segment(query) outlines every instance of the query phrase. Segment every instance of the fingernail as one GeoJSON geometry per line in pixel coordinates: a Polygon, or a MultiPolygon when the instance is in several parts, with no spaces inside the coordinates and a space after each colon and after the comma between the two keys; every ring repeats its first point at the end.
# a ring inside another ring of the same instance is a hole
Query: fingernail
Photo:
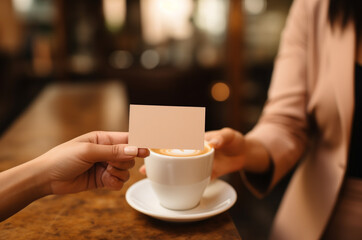
{"type": "Polygon", "coordinates": [[[137,156],[138,152],[138,148],[135,146],[127,146],[124,148],[124,152],[126,155],[137,156]]]}

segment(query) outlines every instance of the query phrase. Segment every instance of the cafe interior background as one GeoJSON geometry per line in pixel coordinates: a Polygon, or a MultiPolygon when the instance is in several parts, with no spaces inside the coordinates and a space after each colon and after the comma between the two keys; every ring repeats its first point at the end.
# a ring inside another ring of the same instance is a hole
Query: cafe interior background
{"type": "MultiPolygon", "coordinates": [[[[282,29],[292,0],[91,0],[1,0],[0,5],[0,134],[3,134],[12,123],[31,103],[46,85],[56,83],[100,82],[113,80],[121,82],[126,87],[129,103],[186,106],[206,106],[206,130],[218,129],[226,126],[234,128],[244,133],[251,129],[260,115],[266,96],[282,29]]],[[[247,191],[239,179],[237,179],[238,202],[230,212],[238,229],[246,239],[265,239],[288,180],[287,176],[272,194],[261,200],[254,197],[247,191]]],[[[241,178],[236,174],[231,174],[228,178],[241,178]]]]}

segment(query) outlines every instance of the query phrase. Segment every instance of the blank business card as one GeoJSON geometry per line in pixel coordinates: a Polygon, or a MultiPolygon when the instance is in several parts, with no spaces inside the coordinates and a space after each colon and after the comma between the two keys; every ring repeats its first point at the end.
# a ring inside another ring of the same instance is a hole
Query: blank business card
{"type": "Polygon", "coordinates": [[[186,107],[166,106],[144,105],[134,105],[130,104],[129,125],[129,145],[147,148],[181,149],[193,149],[202,150],[204,147],[205,121],[205,107],[186,107]]]}

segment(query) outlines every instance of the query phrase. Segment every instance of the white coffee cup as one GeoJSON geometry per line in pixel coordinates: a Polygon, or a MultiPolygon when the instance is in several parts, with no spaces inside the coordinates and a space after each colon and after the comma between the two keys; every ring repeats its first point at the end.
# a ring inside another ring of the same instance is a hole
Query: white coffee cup
{"type": "Polygon", "coordinates": [[[174,210],[186,210],[196,207],[199,203],[202,197],[203,193],[209,182],[211,176],[214,153],[214,149],[206,143],[203,151],[193,150],[163,149],[150,149],[150,156],[145,159],[145,163],[147,176],[155,193],[163,207],[174,210]]]}

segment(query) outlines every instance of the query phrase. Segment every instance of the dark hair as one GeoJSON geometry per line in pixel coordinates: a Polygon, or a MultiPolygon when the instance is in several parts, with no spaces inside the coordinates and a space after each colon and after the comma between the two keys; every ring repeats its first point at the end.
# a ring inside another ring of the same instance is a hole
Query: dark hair
{"type": "Polygon", "coordinates": [[[329,20],[332,26],[336,25],[339,19],[341,19],[342,28],[345,28],[347,24],[349,21],[353,21],[356,27],[356,32],[358,37],[362,36],[361,35],[362,19],[362,0],[330,0],[328,15],[329,20]]]}

